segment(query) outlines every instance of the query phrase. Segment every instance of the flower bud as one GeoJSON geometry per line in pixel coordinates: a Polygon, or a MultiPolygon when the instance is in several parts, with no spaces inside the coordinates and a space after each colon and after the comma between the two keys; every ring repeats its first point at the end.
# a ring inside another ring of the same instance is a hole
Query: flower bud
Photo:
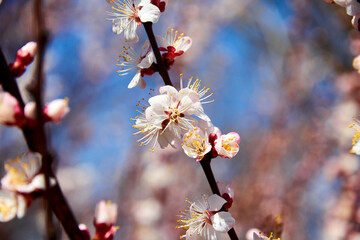
{"type": "Polygon", "coordinates": [[[30,64],[33,60],[37,50],[37,43],[35,42],[28,42],[28,43],[18,50],[16,55],[16,59],[14,63],[9,64],[10,71],[12,72],[14,76],[18,77],[22,75],[25,71],[26,70],[26,66],[30,64]]]}
{"type": "Polygon", "coordinates": [[[6,92],[1,92],[0,95],[0,123],[9,126],[15,126],[13,125],[21,126],[23,122],[23,112],[16,98],[14,97],[10,94],[6,92]]]}
{"type": "Polygon", "coordinates": [[[58,99],[54,100],[49,103],[44,107],[43,112],[48,121],[59,123],[62,119],[70,110],[68,106],[68,99],[66,98],[64,99],[58,99]]]}
{"type": "Polygon", "coordinates": [[[83,236],[85,240],[90,240],[91,238],[89,231],[86,225],[81,223],[81,224],[78,225],[79,228],[82,233],[83,236]]]}
{"type": "Polygon", "coordinates": [[[96,233],[95,234],[94,239],[101,240],[112,240],[118,228],[114,226],[117,216],[117,204],[114,204],[110,202],[111,201],[106,202],[102,200],[98,203],[96,207],[95,214],[94,225],[96,229],[96,233]]]}

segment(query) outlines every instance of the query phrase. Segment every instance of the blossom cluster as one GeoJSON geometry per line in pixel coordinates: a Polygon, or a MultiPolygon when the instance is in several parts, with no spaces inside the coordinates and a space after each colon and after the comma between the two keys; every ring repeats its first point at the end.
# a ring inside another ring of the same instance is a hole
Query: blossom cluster
{"type": "MultiPolygon", "coordinates": [[[[18,100],[14,96],[7,92],[0,92],[0,124],[8,126],[15,126],[19,127],[28,126],[33,126],[36,122],[36,105],[34,101],[31,101],[25,104],[24,108],[22,108],[18,100]]],[[[22,75],[26,69],[26,66],[30,64],[33,60],[36,53],[37,45],[35,42],[30,42],[17,51],[16,59],[14,63],[9,64],[9,68],[12,73],[16,78],[22,75]]],[[[68,99],[67,98],[63,99],[56,99],[45,105],[42,111],[43,116],[45,122],[52,122],[59,123],[63,118],[69,111],[68,103],[68,99]]]]}
{"type": "MultiPolygon", "coordinates": [[[[42,158],[40,154],[35,152],[29,152],[19,157],[6,161],[5,164],[6,175],[1,179],[0,202],[0,222],[6,222],[11,220],[16,216],[21,219],[24,215],[27,207],[31,204],[32,200],[41,194],[45,189],[45,175],[40,171],[42,158]]],[[[55,179],[50,178],[50,186],[55,185],[55,179]]]]}
{"type": "Polygon", "coordinates": [[[149,144],[152,146],[150,150],[154,151],[154,147],[158,143],[162,149],[169,145],[175,147],[175,141],[180,140],[184,151],[189,157],[194,158],[198,161],[202,160],[207,153],[211,154],[212,158],[219,156],[225,158],[231,158],[235,156],[239,149],[240,136],[236,133],[232,132],[228,134],[222,135],[220,130],[212,124],[210,119],[205,113],[202,105],[213,101],[207,101],[213,94],[208,94],[210,89],[205,87],[201,88],[201,80],[190,78],[186,87],[181,86],[179,91],[171,86],[164,86],[159,89],[160,95],[153,96],[148,100],[149,106],[139,115],[134,118],[135,122],[133,127],[138,130],[134,135],[139,134],[143,136],[138,141],[140,146],[149,144]],[[194,116],[200,119],[200,120],[195,119],[194,116]]]}

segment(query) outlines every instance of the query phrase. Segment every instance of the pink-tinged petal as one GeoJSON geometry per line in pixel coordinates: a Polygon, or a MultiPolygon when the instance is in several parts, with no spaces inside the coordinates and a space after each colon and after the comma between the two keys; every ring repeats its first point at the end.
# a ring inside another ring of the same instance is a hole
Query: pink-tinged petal
{"type": "Polygon", "coordinates": [[[209,207],[210,205],[209,210],[212,211],[219,211],[226,202],[226,200],[215,194],[212,195],[208,197],[209,207]]]}
{"type": "Polygon", "coordinates": [[[142,71],[138,70],[134,77],[132,79],[128,86],[129,89],[134,87],[137,86],[140,80],[141,76],[141,72],[142,71]]]}
{"type": "Polygon", "coordinates": [[[353,2],[346,6],[346,11],[348,15],[353,16],[359,13],[360,11],[360,3],[358,3],[358,2],[354,0],[353,2]]]}
{"type": "Polygon", "coordinates": [[[127,26],[125,27],[124,34],[125,38],[125,42],[135,43],[139,41],[138,36],[136,33],[137,25],[136,21],[132,20],[133,21],[128,22],[127,26]]]}
{"type": "Polygon", "coordinates": [[[146,87],[146,83],[144,79],[142,78],[141,77],[138,84],[141,89],[145,89],[146,87]]]}
{"type": "Polygon", "coordinates": [[[232,199],[234,196],[234,192],[233,188],[229,185],[224,183],[225,182],[217,182],[218,187],[220,192],[220,194],[222,194],[227,193],[232,199]]]}
{"type": "Polygon", "coordinates": [[[226,232],[230,230],[235,224],[235,220],[231,215],[230,213],[226,212],[219,212],[217,213],[211,217],[212,223],[213,228],[217,231],[222,232],[226,232]]]}
{"type": "Polygon", "coordinates": [[[142,22],[149,22],[156,23],[158,20],[160,16],[160,12],[159,8],[152,4],[144,4],[144,5],[141,9],[138,14],[141,21],[142,22]]]}
{"type": "Polygon", "coordinates": [[[238,143],[240,142],[240,136],[236,133],[231,133],[229,134],[223,135],[217,139],[215,141],[215,146],[214,146],[219,156],[223,157],[224,158],[231,158],[235,156],[238,153],[239,149],[238,143]]]}
{"type": "Polygon", "coordinates": [[[137,66],[138,68],[143,69],[149,68],[153,63],[155,59],[155,57],[153,52],[149,52],[141,61],[137,66]]]}
{"type": "Polygon", "coordinates": [[[158,44],[159,48],[163,48],[165,49],[169,46],[170,46],[168,42],[165,38],[161,37],[162,36],[155,35],[156,40],[158,44]]]}
{"type": "Polygon", "coordinates": [[[186,36],[184,37],[182,37],[178,42],[175,47],[176,47],[176,51],[181,51],[185,52],[191,47],[192,43],[192,39],[190,37],[186,36]]]}
{"type": "MultiPolygon", "coordinates": [[[[30,62],[31,62],[34,57],[35,57],[37,50],[37,43],[32,41],[30,42],[29,42],[20,49],[22,52],[23,50],[22,56],[30,54],[28,56],[32,58],[30,62]]],[[[30,63],[28,62],[24,63],[27,65],[30,63]]]]}
{"type": "Polygon", "coordinates": [[[96,205],[95,214],[95,223],[98,224],[104,223],[108,225],[112,225],[116,222],[117,216],[117,204],[112,203],[110,202],[106,202],[103,200],[102,200],[96,205]]]}
{"type": "Polygon", "coordinates": [[[214,127],[214,129],[213,133],[215,133],[219,139],[220,135],[221,137],[221,132],[219,128],[218,127],[214,127]]]}

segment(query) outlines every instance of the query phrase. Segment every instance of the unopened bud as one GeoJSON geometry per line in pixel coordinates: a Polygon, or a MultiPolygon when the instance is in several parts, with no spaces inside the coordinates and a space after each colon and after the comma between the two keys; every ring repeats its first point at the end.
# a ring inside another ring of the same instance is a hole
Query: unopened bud
{"type": "Polygon", "coordinates": [[[63,118],[70,110],[70,109],[68,106],[68,99],[66,98],[64,99],[57,99],[52,101],[44,107],[43,112],[48,121],[59,123],[63,118]]]}

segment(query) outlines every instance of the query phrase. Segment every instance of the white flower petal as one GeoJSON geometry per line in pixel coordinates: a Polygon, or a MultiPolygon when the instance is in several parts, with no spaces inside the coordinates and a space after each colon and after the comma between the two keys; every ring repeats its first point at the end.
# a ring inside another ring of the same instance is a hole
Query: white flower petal
{"type": "Polygon", "coordinates": [[[217,213],[211,217],[212,223],[213,228],[217,231],[222,232],[226,232],[230,230],[235,224],[235,220],[231,215],[230,213],[226,212],[219,212],[217,213]]]}
{"type": "Polygon", "coordinates": [[[123,31],[123,27],[124,19],[122,18],[116,18],[118,19],[113,19],[112,24],[112,29],[113,33],[117,34],[121,34],[123,31]]]}
{"type": "Polygon", "coordinates": [[[134,43],[138,42],[138,35],[136,33],[137,25],[136,21],[133,20],[129,22],[128,23],[125,27],[124,35],[125,37],[125,42],[129,42],[134,43]]]}
{"type": "Polygon", "coordinates": [[[142,8],[141,9],[138,14],[141,21],[142,22],[149,22],[156,23],[158,20],[160,16],[160,11],[158,7],[152,4],[144,4],[142,8]]]}
{"type": "Polygon", "coordinates": [[[138,84],[141,89],[145,89],[146,88],[146,84],[145,80],[141,77],[138,84]]]}
{"type": "Polygon", "coordinates": [[[16,197],[14,193],[1,190],[0,191],[0,222],[6,222],[11,220],[16,216],[17,212],[17,201],[16,197]]]}
{"type": "Polygon", "coordinates": [[[148,68],[153,64],[154,60],[155,59],[154,54],[153,52],[149,52],[141,61],[137,66],[139,68],[144,69],[148,68]]]}
{"type": "Polygon", "coordinates": [[[185,52],[191,47],[192,43],[192,39],[190,37],[186,36],[183,37],[177,42],[176,47],[176,51],[183,51],[185,52]]]}
{"type": "Polygon", "coordinates": [[[141,77],[141,72],[142,71],[138,70],[134,77],[132,79],[128,86],[128,88],[132,88],[138,85],[139,82],[141,77]]]}
{"type": "Polygon", "coordinates": [[[168,41],[164,38],[160,36],[156,35],[155,36],[157,44],[158,42],[158,47],[160,47],[167,48],[169,45],[168,41]]]}
{"type": "Polygon", "coordinates": [[[221,208],[227,201],[216,194],[214,194],[208,197],[209,207],[210,205],[209,210],[212,211],[219,211],[221,208]]]}
{"type": "Polygon", "coordinates": [[[18,218],[22,218],[25,214],[27,208],[27,204],[25,198],[21,195],[19,194],[17,197],[17,216],[18,218]]]}

